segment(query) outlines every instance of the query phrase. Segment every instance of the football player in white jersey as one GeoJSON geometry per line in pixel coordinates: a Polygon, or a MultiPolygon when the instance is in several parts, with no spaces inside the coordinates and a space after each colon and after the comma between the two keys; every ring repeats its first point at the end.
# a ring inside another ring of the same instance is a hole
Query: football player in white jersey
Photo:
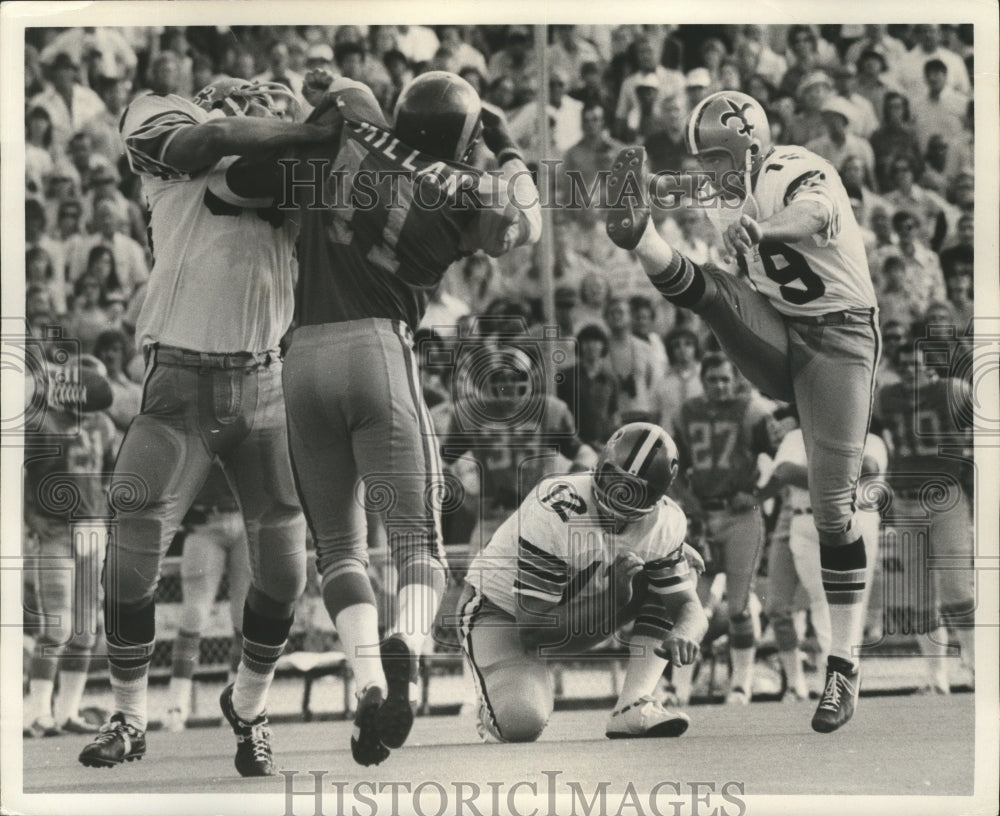
{"type": "Polygon", "coordinates": [[[555,655],[581,654],[607,640],[622,626],[632,622],[629,663],[618,701],[605,726],[608,738],[680,736],[690,724],[687,715],[666,710],[652,694],[668,660],[679,666],[694,662],[708,625],[696,593],[688,557],[700,568],[705,566],[684,542],[687,525],[683,511],[665,493],[678,470],[677,448],[663,428],[647,423],[629,423],[611,436],[594,471],[545,478],[496,532],[487,546],[471,563],[458,609],[461,641],[476,684],[479,703],[477,728],[483,741],[534,742],[543,731],[554,706],[552,680],[544,658],[555,655]]]}
{"type": "Polygon", "coordinates": [[[117,512],[117,536],[109,542],[104,571],[106,636],[115,711],[96,739],[78,757],[86,767],[112,767],[145,755],[148,671],[155,638],[154,597],[163,556],[215,461],[220,462],[242,512],[249,546],[252,579],[242,615],[243,651],[236,681],[222,693],[222,710],[237,736],[236,767],[242,776],[275,775],[264,701],[292,622],[294,604],[305,587],[305,523],[295,492],[289,457],[278,345],[292,318],[294,227],[283,214],[241,194],[249,170],[236,161],[238,156],[330,138],[325,126],[279,121],[274,97],[287,91],[226,78],[206,87],[193,102],[173,94],[137,96],[122,116],[121,131],[130,165],[141,177],[151,216],[151,240],[155,260],[136,331],[146,364],[141,411],[128,428],[116,461],[110,488],[112,509],[117,512]]]}
{"type": "MultiPolygon", "coordinates": [[[[804,148],[772,146],[767,116],[753,98],[735,91],[722,91],[704,98],[691,113],[686,134],[689,151],[700,159],[710,182],[695,195],[720,227],[743,275],[735,276],[711,265],[700,267],[670,247],[649,223],[649,180],[644,171],[645,153],[641,147],[626,148],[615,160],[608,183],[613,200],[607,218],[607,234],[618,246],[635,250],[654,286],[673,304],[693,309],[712,329],[723,348],[750,381],[769,397],[797,403],[809,462],[809,487],[814,520],[819,534],[822,580],[830,607],[832,638],[826,684],[811,725],[817,732],[832,732],[852,718],[858,691],[858,662],[853,651],[861,644],[866,560],[863,539],[854,518],[854,501],[871,410],[874,377],[880,351],[876,303],[861,236],[839,176],[827,162],[804,148]]],[[[676,176],[654,179],[656,193],[678,188],[676,176]]]]}

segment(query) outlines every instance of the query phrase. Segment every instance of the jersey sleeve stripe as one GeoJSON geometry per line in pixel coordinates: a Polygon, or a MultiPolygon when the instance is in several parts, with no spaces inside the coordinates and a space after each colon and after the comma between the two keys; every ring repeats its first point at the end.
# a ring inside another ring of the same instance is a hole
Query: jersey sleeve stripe
{"type": "Polygon", "coordinates": [[[528,576],[519,575],[514,582],[515,589],[528,589],[546,593],[556,595],[561,597],[565,584],[553,583],[535,580],[528,576]]]}
{"type": "Polygon", "coordinates": [[[552,594],[519,587],[515,584],[514,593],[517,595],[532,597],[542,600],[557,603],[561,600],[561,594],[552,594]]]}
{"type": "Polygon", "coordinates": [[[650,591],[657,595],[667,595],[689,590],[694,591],[694,585],[689,577],[684,577],[677,583],[667,587],[661,587],[651,586],[650,591]]]}
{"type": "Polygon", "coordinates": [[[821,181],[825,179],[825,175],[820,170],[812,169],[803,173],[790,182],[786,190],[784,197],[784,203],[786,207],[802,186],[819,175],[821,181]]]}
{"type": "Polygon", "coordinates": [[[648,582],[651,587],[656,588],[664,588],[677,585],[686,579],[686,576],[682,574],[676,574],[667,576],[648,576],[648,582]]]}
{"type": "Polygon", "coordinates": [[[559,557],[532,544],[524,538],[519,536],[518,539],[519,547],[522,551],[522,557],[526,554],[534,556],[541,561],[548,563],[552,568],[560,570],[568,571],[569,567],[568,563],[559,557]]]}
{"type": "Polygon", "coordinates": [[[519,557],[518,564],[518,570],[523,573],[532,575],[540,579],[555,582],[565,582],[568,573],[565,570],[552,572],[546,565],[542,565],[519,557]]]}

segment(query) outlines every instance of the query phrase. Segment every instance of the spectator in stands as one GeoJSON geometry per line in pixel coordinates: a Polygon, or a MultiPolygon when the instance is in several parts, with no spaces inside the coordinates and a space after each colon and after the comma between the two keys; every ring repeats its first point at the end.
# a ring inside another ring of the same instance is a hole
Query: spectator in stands
{"type": "Polygon", "coordinates": [[[237,78],[250,80],[257,72],[256,61],[252,52],[244,49],[239,49],[235,54],[229,72],[233,77],[237,78]]]}
{"type": "Polygon", "coordinates": [[[921,89],[911,91],[910,101],[914,130],[921,148],[926,149],[933,134],[941,135],[947,140],[956,139],[962,134],[964,118],[969,96],[959,93],[947,85],[948,68],[941,59],[932,59],[925,64],[924,71],[925,86],[921,89]]]}
{"type": "Polygon", "coordinates": [[[792,144],[805,145],[812,140],[820,138],[826,134],[827,128],[822,111],[825,103],[833,95],[833,85],[829,76],[824,71],[813,71],[805,76],[798,86],[797,95],[799,110],[789,123],[788,141],[792,144]]]}
{"type": "Polygon", "coordinates": [[[289,50],[287,45],[279,40],[274,40],[268,48],[268,68],[252,78],[256,81],[263,82],[277,82],[291,89],[297,97],[301,97],[303,85],[303,76],[292,70],[289,60],[289,50]]]}
{"type": "Polygon", "coordinates": [[[685,84],[684,77],[680,72],[668,69],[659,63],[653,44],[647,36],[636,40],[635,48],[638,69],[625,79],[622,85],[615,114],[615,134],[625,133],[630,127],[637,130],[638,119],[634,114],[640,107],[638,88],[651,82],[649,75],[654,74],[658,80],[657,101],[670,97],[683,98],[685,84]]]}
{"type": "Polygon", "coordinates": [[[103,332],[114,328],[104,298],[100,277],[102,265],[106,262],[114,265],[107,248],[95,247],[93,252],[92,271],[85,272],[75,281],[73,305],[65,321],[66,335],[78,340],[84,353],[91,353],[99,335],[103,332]]]}
{"type": "Polygon", "coordinates": [[[557,156],[562,157],[572,147],[580,141],[583,135],[582,122],[583,104],[566,94],[568,76],[560,69],[553,68],[550,74],[550,93],[549,97],[550,115],[554,123],[553,137],[557,156]]]}
{"type": "Polygon", "coordinates": [[[38,246],[27,249],[25,256],[26,284],[43,287],[47,292],[54,307],[61,306],[64,313],[66,300],[63,283],[56,274],[52,261],[48,253],[38,246]]]}
{"type": "Polygon", "coordinates": [[[865,139],[850,132],[857,110],[845,97],[831,95],[822,104],[821,113],[827,132],[822,136],[806,143],[805,147],[829,161],[835,168],[839,168],[850,158],[858,159],[862,163],[865,185],[872,188],[875,178],[875,160],[871,145],[865,139]]]}
{"type": "Polygon", "coordinates": [[[587,62],[581,68],[579,78],[578,87],[570,92],[570,96],[583,103],[585,108],[598,104],[603,109],[605,116],[605,121],[610,121],[610,115],[614,112],[615,103],[604,81],[600,66],[595,62],[587,62]]]}
{"type": "Polygon", "coordinates": [[[710,87],[712,92],[720,90],[721,86],[720,78],[722,66],[728,55],[728,50],[722,40],[715,37],[711,37],[704,40],[700,47],[700,54],[702,66],[707,70],[711,78],[711,83],[710,87]]]}
{"type": "Polygon", "coordinates": [[[712,92],[712,76],[704,66],[690,70],[685,78],[685,86],[687,105],[687,110],[692,110],[698,103],[712,92]]]}
{"type": "Polygon", "coordinates": [[[25,85],[24,99],[29,100],[36,96],[44,90],[43,70],[37,49],[29,43],[25,43],[24,56],[24,72],[25,85]]]}
{"type": "MultiPolygon", "coordinates": [[[[892,218],[893,227],[898,239],[897,247],[880,252],[881,259],[880,272],[884,273],[885,265],[890,257],[899,257],[902,261],[906,272],[902,285],[906,290],[908,302],[920,317],[932,300],[945,300],[945,289],[938,256],[921,241],[918,219],[908,210],[899,210],[892,218]]],[[[883,306],[883,299],[878,302],[883,306]]]]}
{"type": "Polygon", "coordinates": [[[747,43],[756,46],[742,56],[744,61],[748,60],[750,52],[754,54],[752,70],[749,64],[740,66],[746,69],[744,76],[748,77],[755,74],[764,78],[773,86],[777,86],[781,81],[787,70],[787,62],[784,57],[774,52],[768,40],[769,28],[763,25],[751,24],[741,26],[741,41],[737,49],[737,58],[740,59],[741,52],[746,51],[747,43]]]}
{"type": "Polygon", "coordinates": [[[346,78],[361,82],[369,86],[381,105],[385,110],[392,93],[392,84],[389,74],[381,62],[369,60],[363,42],[357,41],[338,42],[334,48],[334,57],[341,74],[346,78]]]}
{"type": "Polygon", "coordinates": [[[80,130],[91,138],[93,151],[107,159],[115,167],[124,155],[124,145],[121,139],[118,124],[131,95],[131,82],[123,77],[101,77],[96,88],[105,108],[85,123],[80,130]]]}
{"type": "Polygon", "coordinates": [[[172,51],[161,51],[157,56],[153,58],[148,68],[147,85],[153,93],[165,95],[182,93],[182,85],[183,79],[180,58],[172,51]]]}
{"type": "Polygon", "coordinates": [[[561,378],[557,385],[557,395],[569,408],[575,421],[577,434],[582,441],[598,452],[618,426],[619,384],[607,363],[609,344],[608,337],[604,330],[595,324],[590,324],[583,327],[577,335],[577,364],[561,370],[561,378]]]}
{"type": "Polygon", "coordinates": [[[974,215],[970,212],[962,215],[958,220],[953,243],[941,251],[940,258],[942,269],[946,278],[953,266],[953,259],[957,253],[960,257],[965,253],[974,251],[974,215]]]}
{"type": "Polygon", "coordinates": [[[885,96],[891,92],[898,92],[899,88],[889,76],[885,57],[876,51],[870,50],[862,52],[857,61],[856,69],[857,75],[855,86],[857,94],[867,100],[872,107],[877,120],[876,128],[870,133],[866,134],[867,139],[871,137],[872,133],[884,124],[885,96]]]}
{"type": "Polygon", "coordinates": [[[968,97],[972,91],[968,72],[962,58],[957,54],[941,45],[941,27],[935,23],[916,26],[917,43],[899,62],[899,77],[905,92],[913,99],[922,92],[925,81],[925,72],[928,61],[939,60],[946,68],[948,86],[960,94],[968,97]]]}
{"type": "Polygon", "coordinates": [[[744,91],[758,101],[767,109],[771,104],[776,92],[775,86],[768,80],[760,74],[753,74],[748,75],[744,83],[744,91]]]}
{"type": "Polygon", "coordinates": [[[583,108],[580,119],[582,138],[566,151],[562,165],[563,172],[559,183],[559,199],[566,208],[564,212],[567,217],[575,219],[589,216],[585,199],[586,191],[594,190],[596,200],[600,200],[601,190],[595,188],[599,179],[604,183],[604,173],[623,145],[608,136],[605,127],[605,111],[598,105],[594,104],[583,108]]]}
{"type": "Polygon", "coordinates": [[[838,98],[842,98],[851,104],[855,111],[851,121],[851,132],[864,139],[868,139],[879,126],[879,120],[871,101],[865,96],[858,92],[857,83],[857,69],[853,64],[837,65],[833,70],[833,77],[838,98]]]}
{"type": "Polygon", "coordinates": [[[116,329],[100,332],[96,339],[93,348],[93,355],[104,364],[113,396],[112,405],[107,411],[119,434],[119,443],[132,420],[139,413],[142,397],[142,386],[129,378],[125,373],[125,368],[131,356],[129,343],[124,333],[116,329]]]}
{"type": "Polygon", "coordinates": [[[52,123],[52,151],[61,155],[66,151],[71,136],[103,109],[103,103],[96,93],[78,82],[79,62],[68,53],[61,52],[55,56],[50,68],[51,81],[42,92],[30,100],[29,108],[42,107],[47,111],[52,123]]]}
{"type": "Polygon", "coordinates": [[[60,203],[56,213],[56,228],[53,235],[49,236],[52,240],[53,246],[58,246],[58,253],[61,259],[57,264],[57,268],[65,279],[67,274],[66,261],[69,247],[74,241],[83,236],[82,221],[83,208],[79,201],[71,199],[60,203]]]}
{"type": "Polygon", "coordinates": [[[55,161],[48,182],[48,189],[44,202],[47,218],[47,223],[52,223],[57,219],[59,209],[63,202],[74,201],[81,203],[82,186],[80,176],[71,162],[64,156],[55,161]]]}
{"type": "Polygon", "coordinates": [[[598,273],[594,272],[586,275],[580,280],[580,303],[577,313],[577,325],[582,326],[590,324],[596,324],[606,331],[605,315],[611,292],[610,286],[604,276],[598,273]]]}
{"type": "Polygon", "coordinates": [[[147,246],[148,237],[145,210],[135,201],[126,197],[119,189],[121,178],[117,168],[103,156],[98,155],[91,158],[88,189],[90,193],[91,211],[95,210],[98,204],[104,200],[113,200],[121,213],[125,213],[125,230],[130,238],[145,250],[147,246]]]}
{"type": "Polygon", "coordinates": [[[700,371],[701,348],[697,334],[689,328],[675,326],[665,337],[665,345],[669,366],[653,393],[653,405],[654,421],[664,427],[672,427],[674,418],[683,402],[703,393],[700,371]]]}
{"type": "Polygon", "coordinates": [[[415,64],[429,62],[439,47],[438,37],[432,29],[426,26],[399,25],[395,26],[396,47],[407,56],[410,61],[415,64]]]}
{"type": "Polygon", "coordinates": [[[652,356],[654,371],[657,377],[661,378],[666,373],[668,366],[668,358],[662,338],[655,332],[656,318],[656,308],[653,301],[644,295],[633,295],[629,300],[633,335],[649,344],[652,356]]]}
{"type": "Polygon", "coordinates": [[[893,169],[897,159],[907,159],[916,178],[923,172],[922,153],[918,140],[912,128],[909,101],[904,95],[891,91],[884,96],[883,124],[872,136],[870,140],[875,156],[876,164],[876,173],[880,192],[885,192],[893,189],[896,183],[893,174],[893,169]]]}
{"type": "Polygon", "coordinates": [[[669,97],[663,101],[661,107],[660,128],[646,137],[645,146],[649,159],[649,166],[652,172],[667,170],[678,171],[687,153],[685,137],[686,116],[682,101],[676,97],[669,97]]]}
{"type": "Polygon", "coordinates": [[[921,186],[938,194],[943,197],[948,196],[951,191],[951,179],[957,175],[958,169],[953,167],[949,159],[950,154],[949,143],[944,136],[934,133],[929,140],[924,157],[924,171],[920,179],[921,186]]]}
{"type": "MultiPolygon", "coordinates": [[[[881,58],[881,72],[895,74],[906,52],[906,46],[897,39],[888,34],[886,24],[869,24],[864,26],[864,35],[848,47],[845,56],[845,62],[855,64],[858,68],[859,75],[865,75],[861,64],[864,60],[866,54],[871,53],[881,58]]],[[[881,104],[877,104],[872,99],[876,112],[883,110],[881,104]]],[[[887,75],[886,79],[896,85],[896,77],[887,75]]]]}
{"type": "Polygon", "coordinates": [[[508,29],[503,47],[492,55],[489,61],[489,75],[494,78],[503,76],[509,78],[513,83],[515,91],[537,87],[538,79],[538,67],[530,32],[526,26],[512,25],[508,29]]]}
{"type": "MultiPolygon", "coordinates": [[[[382,59],[390,80],[387,101],[389,110],[393,110],[397,99],[403,88],[413,79],[414,75],[408,60],[402,52],[392,48],[384,54],[382,59]]],[[[478,88],[478,92],[482,95],[483,88],[478,88]]]]}
{"type": "Polygon", "coordinates": [[[901,382],[901,377],[896,367],[897,352],[901,344],[910,339],[910,324],[896,319],[887,319],[882,315],[881,330],[883,348],[875,380],[875,393],[885,386],[901,382]]]}
{"type": "Polygon", "coordinates": [[[973,253],[971,248],[960,247],[955,249],[962,250],[950,259],[950,268],[945,275],[945,280],[948,300],[954,311],[956,322],[960,330],[964,331],[972,319],[974,294],[973,287],[973,253]]]}
{"type": "Polygon", "coordinates": [[[649,421],[652,417],[652,394],[662,375],[654,370],[652,351],[648,343],[638,339],[632,332],[631,318],[627,301],[622,297],[613,297],[608,303],[605,314],[605,320],[609,330],[609,347],[608,360],[610,369],[616,378],[619,386],[619,404],[620,418],[623,423],[638,421],[649,421]]]}
{"type": "Polygon", "coordinates": [[[624,140],[629,143],[644,140],[650,136],[663,130],[664,124],[660,114],[660,81],[656,73],[648,73],[641,76],[635,86],[635,93],[639,104],[629,112],[626,127],[624,131],[624,140]]]}
{"type": "Polygon", "coordinates": [[[582,67],[590,62],[598,66],[602,60],[595,46],[578,32],[577,26],[561,24],[551,26],[553,42],[548,51],[548,58],[553,70],[559,70],[567,77],[570,90],[579,88],[582,82],[582,67]]]}
{"type": "Polygon", "coordinates": [[[787,33],[787,57],[790,64],[779,84],[779,91],[789,96],[800,95],[802,91],[800,86],[805,78],[822,67],[818,49],[818,41],[815,33],[809,25],[791,25],[787,33]]]}
{"type": "MultiPolygon", "coordinates": [[[[455,25],[441,26],[438,32],[441,47],[447,48],[453,56],[456,67],[456,73],[460,73],[463,68],[474,68],[484,79],[488,74],[488,67],[483,53],[473,46],[466,42],[463,34],[462,27],[455,25]]],[[[551,58],[550,63],[555,68],[556,62],[551,58]]],[[[569,75],[575,76],[575,73],[569,75]]]]}
{"type": "Polygon", "coordinates": [[[105,198],[96,205],[94,215],[94,233],[75,241],[70,251],[68,263],[69,279],[74,280],[88,268],[94,247],[101,246],[108,248],[111,252],[120,290],[126,298],[130,298],[137,286],[148,279],[149,274],[144,251],[138,243],[121,231],[126,215],[116,201],[105,198]]]}
{"type": "Polygon", "coordinates": [[[904,158],[898,158],[893,164],[893,174],[894,188],[885,194],[885,199],[898,211],[907,209],[917,220],[917,227],[923,240],[931,247],[939,247],[948,230],[948,215],[951,208],[939,195],[922,187],[914,181],[914,169],[911,162],[904,158]]]}
{"type": "Polygon", "coordinates": [[[508,113],[514,109],[515,105],[515,84],[513,78],[503,75],[493,79],[487,97],[487,101],[492,104],[508,113]]]}
{"type": "Polygon", "coordinates": [[[884,256],[878,278],[879,283],[876,293],[882,319],[888,321],[893,321],[909,326],[923,317],[926,305],[926,301],[916,289],[909,289],[906,265],[901,255],[896,253],[884,256]]]}
{"type": "Polygon", "coordinates": [[[45,64],[53,64],[58,61],[60,54],[65,54],[78,66],[89,64],[93,65],[95,75],[122,75],[134,78],[138,60],[135,51],[123,35],[120,30],[112,27],[84,27],[67,29],[57,34],[41,53],[41,61],[45,64]]]}
{"type": "MultiPolygon", "coordinates": [[[[863,228],[870,228],[871,216],[876,207],[881,207],[887,211],[892,208],[888,202],[882,197],[873,192],[873,184],[870,172],[870,166],[866,166],[861,157],[856,155],[848,155],[839,168],[841,178],[848,193],[852,200],[857,199],[860,204],[860,216],[857,221],[863,228]]],[[[870,238],[875,239],[874,233],[870,238]]]]}
{"type": "Polygon", "coordinates": [[[51,152],[53,131],[51,116],[45,108],[38,106],[30,109],[26,117],[25,128],[25,150],[26,178],[29,185],[27,192],[38,197],[43,197],[54,166],[53,156],[51,152]]]}
{"type": "Polygon", "coordinates": [[[196,54],[192,59],[192,88],[197,92],[208,85],[218,77],[214,62],[211,57],[204,54],[196,54]]]}
{"type": "MultiPolygon", "coordinates": [[[[34,258],[36,265],[40,265],[44,259],[44,279],[31,276],[32,269],[28,269],[28,282],[35,282],[45,286],[51,296],[55,314],[62,315],[66,310],[66,294],[65,255],[61,243],[46,233],[47,215],[44,208],[37,199],[29,198],[25,200],[25,244],[27,253],[35,252],[34,258]]],[[[36,276],[41,270],[35,269],[36,276]]]]}
{"type": "Polygon", "coordinates": [[[59,325],[52,302],[52,298],[48,288],[41,284],[29,284],[26,289],[25,319],[28,326],[28,334],[33,337],[44,337],[48,328],[59,325]]]}

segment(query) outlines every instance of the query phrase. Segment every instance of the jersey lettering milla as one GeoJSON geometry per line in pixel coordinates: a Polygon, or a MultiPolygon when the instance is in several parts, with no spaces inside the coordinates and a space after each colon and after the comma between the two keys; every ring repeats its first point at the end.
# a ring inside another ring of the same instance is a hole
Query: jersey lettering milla
{"type": "Polygon", "coordinates": [[[751,397],[739,397],[712,403],[702,395],[685,401],[675,418],[673,435],[680,453],[682,465],[688,472],[691,488],[699,500],[727,498],[740,491],[751,492],[757,481],[757,453],[767,453],[770,446],[764,421],[767,411],[751,397]]]}
{"type": "Polygon", "coordinates": [[[492,602],[513,616],[525,597],[561,605],[586,597],[597,598],[608,593],[611,569],[618,553],[634,552],[644,563],[651,593],[663,596],[693,588],[691,572],[682,552],[688,522],[682,510],[672,501],[665,497],[652,512],[616,535],[599,514],[592,490],[592,476],[590,472],[546,477],[496,532],[485,549],[471,562],[466,579],[492,602]]]}
{"type": "Polygon", "coordinates": [[[316,109],[310,121],[341,120],[340,135],[333,143],[298,152],[299,164],[324,172],[323,199],[318,206],[311,193],[295,187],[302,225],[298,259],[300,268],[296,317],[298,325],[321,324],[376,317],[405,321],[415,331],[425,311],[429,292],[455,260],[479,248],[498,256],[519,241],[519,212],[508,198],[503,181],[456,162],[444,162],[407,147],[393,136],[370,89],[358,83],[340,81],[328,94],[329,103],[316,109]]]}
{"type": "Polygon", "coordinates": [[[788,315],[815,315],[848,309],[869,309],[877,305],[861,231],[854,217],[846,191],[836,170],[817,154],[798,146],[779,146],[765,159],[753,182],[753,190],[742,211],[718,206],[708,208],[709,216],[721,232],[743,212],[758,221],[769,219],[795,201],[813,201],[823,205],[827,225],[817,233],[791,244],[765,240],[748,254],[738,256],[737,261],[742,271],[779,312],[788,315]]]}
{"type": "Polygon", "coordinates": [[[140,346],[155,342],[201,351],[220,353],[276,349],[291,320],[293,309],[293,254],[296,231],[294,221],[277,210],[269,199],[245,199],[230,188],[226,172],[238,157],[226,157],[212,167],[190,174],[170,164],[165,151],[179,132],[210,120],[210,115],[192,102],[176,95],[146,94],[135,99],[126,110],[119,124],[130,166],[141,177],[144,197],[150,214],[150,233],[154,262],[145,300],[137,321],[137,339],[140,346]]]}

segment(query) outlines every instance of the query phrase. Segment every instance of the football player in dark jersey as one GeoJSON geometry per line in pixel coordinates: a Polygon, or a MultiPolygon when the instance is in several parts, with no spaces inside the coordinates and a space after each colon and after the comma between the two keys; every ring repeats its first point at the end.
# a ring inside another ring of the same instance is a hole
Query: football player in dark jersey
{"type": "Polygon", "coordinates": [[[418,659],[428,641],[446,577],[438,506],[443,485],[437,439],[421,391],[412,341],[432,288],[454,261],[480,248],[495,257],[539,238],[541,225],[537,190],[500,114],[484,108],[472,86],[451,72],[429,72],[418,77],[400,93],[391,129],[368,87],[342,78],[332,84],[310,119],[339,127],[339,137],[302,152],[290,164],[300,227],[296,323],[284,373],[292,457],[299,491],[316,546],[324,600],[356,675],[359,699],[351,752],[360,765],[378,764],[405,741],[413,724],[418,659]],[[380,513],[399,574],[397,626],[380,645],[375,599],[367,573],[365,503],[380,513]],[[480,136],[499,161],[500,174],[485,174],[464,163],[480,136]],[[319,186],[300,183],[311,171],[323,177],[319,186]]]}

